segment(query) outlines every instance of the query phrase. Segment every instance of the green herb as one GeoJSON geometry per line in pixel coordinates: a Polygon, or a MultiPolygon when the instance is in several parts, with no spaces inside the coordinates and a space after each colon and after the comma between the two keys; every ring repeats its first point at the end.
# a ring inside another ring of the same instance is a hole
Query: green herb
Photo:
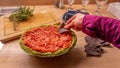
{"type": "Polygon", "coordinates": [[[15,32],[16,30],[16,28],[19,23],[23,21],[25,21],[30,17],[32,16],[33,11],[34,10],[29,8],[31,7],[20,7],[17,11],[13,12],[9,17],[10,21],[12,21],[14,25],[13,26],[15,32]]]}

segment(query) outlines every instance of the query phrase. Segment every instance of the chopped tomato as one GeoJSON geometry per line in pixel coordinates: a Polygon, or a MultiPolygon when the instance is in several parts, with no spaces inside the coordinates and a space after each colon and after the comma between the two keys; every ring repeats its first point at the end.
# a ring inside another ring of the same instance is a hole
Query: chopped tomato
{"type": "Polygon", "coordinates": [[[23,37],[22,39],[23,39],[25,45],[36,51],[43,52],[41,53],[50,52],[55,52],[60,49],[63,48],[69,48],[71,44],[72,38],[72,34],[71,33],[67,33],[59,34],[58,31],[58,27],[56,26],[45,26],[47,27],[43,27],[35,28],[26,32],[23,37]]]}

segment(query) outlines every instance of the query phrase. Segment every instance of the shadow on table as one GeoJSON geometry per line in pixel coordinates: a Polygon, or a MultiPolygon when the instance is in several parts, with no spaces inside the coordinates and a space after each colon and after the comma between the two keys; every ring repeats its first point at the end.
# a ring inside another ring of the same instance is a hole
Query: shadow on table
{"type": "Polygon", "coordinates": [[[80,48],[73,48],[70,52],[61,56],[56,57],[52,58],[41,58],[30,56],[29,57],[28,61],[29,59],[29,62],[28,62],[30,66],[33,66],[29,68],[73,68],[79,64],[83,62],[82,61],[86,58],[84,58],[84,54],[81,52],[80,48]]]}

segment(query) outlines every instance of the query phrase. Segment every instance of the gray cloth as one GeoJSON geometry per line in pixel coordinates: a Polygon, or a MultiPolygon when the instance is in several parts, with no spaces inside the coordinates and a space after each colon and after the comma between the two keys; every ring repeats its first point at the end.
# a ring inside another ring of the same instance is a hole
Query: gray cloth
{"type": "Polygon", "coordinates": [[[100,39],[91,37],[90,36],[86,36],[85,39],[86,43],[87,43],[85,47],[85,51],[88,56],[101,56],[101,54],[102,54],[104,50],[101,48],[104,46],[110,47],[110,43],[104,41],[100,39]]]}

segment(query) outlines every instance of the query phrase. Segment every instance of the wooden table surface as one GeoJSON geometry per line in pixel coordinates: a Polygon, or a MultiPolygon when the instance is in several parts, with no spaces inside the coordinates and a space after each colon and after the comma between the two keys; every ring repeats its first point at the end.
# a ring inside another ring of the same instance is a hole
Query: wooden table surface
{"type": "MultiPolygon", "coordinates": [[[[4,44],[6,45],[0,50],[0,68],[120,68],[120,50],[118,48],[114,47],[111,44],[112,48],[103,47],[104,51],[104,52],[101,57],[87,57],[85,52],[84,51],[84,47],[86,43],[85,44],[84,37],[86,36],[85,34],[81,32],[77,32],[75,31],[76,34],[78,39],[77,42],[76,46],[68,53],[64,55],[58,57],[52,58],[42,58],[34,57],[30,55],[29,55],[22,50],[19,46],[19,39],[17,39],[10,41],[4,44]]],[[[55,13],[59,20],[60,18],[61,20],[61,18],[63,14],[66,10],[66,9],[61,10],[61,9],[54,8],[54,6],[50,5],[46,5],[48,6],[37,6],[35,7],[42,8],[51,8],[51,10],[55,13]]],[[[116,18],[110,14],[107,10],[108,5],[104,6],[106,7],[101,8],[101,12],[103,16],[111,17],[112,18],[116,18]]],[[[91,4],[86,7],[88,11],[92,14],[96,9],[96,5],[91,4]]],[[[74,5],[73,8],[75,9],[79,9],[83,7],[80,5],[74,5]]],[[[66,8],[69,6],[65,6],[66,8]]]]}
{"type": "MultiPolygon", "coordinates": [[[[53,5],[55,1],[56,0],[0,0],[0,6],[4,6],[11,5],[13,6],[18,5],[18,6],[23,5],[53,5]]],[[[107,4],[108,3],[115,2],[118,2],[118,0],[108,0],[107,4]]],[[[75,0],[75,3],[73,4],[80,4],[82,3],[78,0],[75,0]]],[[[91,0],[90,3],[91,4],[95,4],[95,0],[91,0]]],[[[66,0],[63,1],[65,2],[63,3],[68,4],[68,1],[66,0]]]]}

